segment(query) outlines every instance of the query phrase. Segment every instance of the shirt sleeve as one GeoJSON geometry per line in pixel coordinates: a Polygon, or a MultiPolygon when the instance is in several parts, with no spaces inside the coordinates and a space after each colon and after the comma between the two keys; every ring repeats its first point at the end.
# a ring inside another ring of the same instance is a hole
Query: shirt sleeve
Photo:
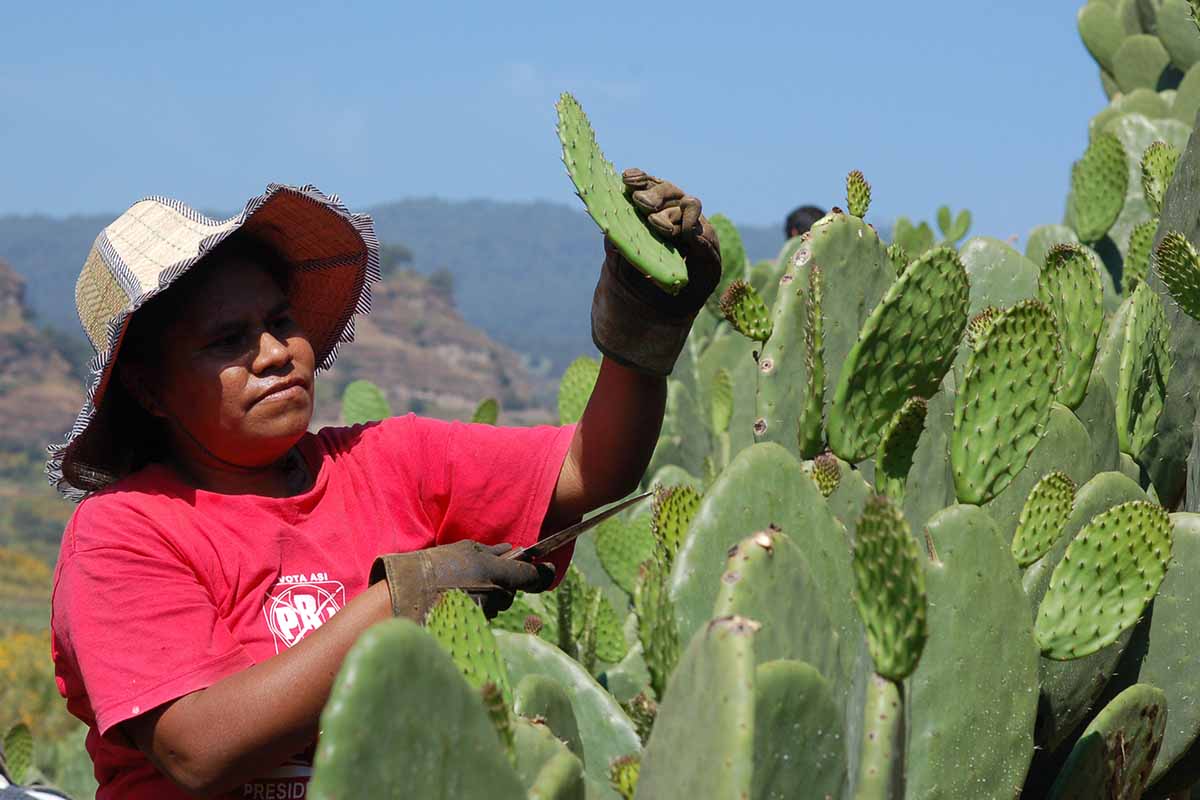
{"type": "MultiPolygon", "coordinates": [[[[576,426],[511,427],[444,421],[410,415],[385,421],[385,434],[403,438],[393,440],[391,452],[419,463],[420,505],[433,530],[436,546],[469,539],[489,544],[508,542],[520,548],[537,542],[576,426]]],[[[561,576],[569,561],[572,548],[564,548],[553,560],[561,576]]]]}
{"type": "Polygon", "coordinates": [[[85,702],[93,711],[101,736],[117,724],[191,692],[202,689],[254,663],[220,617],[209,592],[196,573],[148,519],[127,508],[88,508],[90,500],[78,509],[67,530],[68,545],[79,538],[102,545],[64,548],[55,581],[52,615],[56,668],[69,703],[85,702]]]}

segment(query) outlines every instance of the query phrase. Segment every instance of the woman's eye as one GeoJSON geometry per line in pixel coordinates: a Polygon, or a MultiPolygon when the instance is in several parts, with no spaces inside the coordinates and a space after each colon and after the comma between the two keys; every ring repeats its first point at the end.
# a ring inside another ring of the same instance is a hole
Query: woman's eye
{"type": "Polygon", "coordinates": [[[232,333],[221,337],[210,342],[208,346],[211,349],[227,349],[235,347],[241,343],[242,335],[239,333],[232,333]]]}

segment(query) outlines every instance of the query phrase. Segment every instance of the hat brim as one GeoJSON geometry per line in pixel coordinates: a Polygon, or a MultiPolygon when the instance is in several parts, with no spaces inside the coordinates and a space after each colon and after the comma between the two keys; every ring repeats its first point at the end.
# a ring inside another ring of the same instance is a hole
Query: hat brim
{"type": "Polygon", "coordinates": [[[103,336],[91,335],[105,342],[89,365],[87,398],[64,442],[48,448],[47,478],[67,496],[76,500],[118,478],[108,466],[120,460],[108,457],[120,439],[120,431],[101,430],[112,421],[104,409],[109,384],[128,322],[139,307],[166,290],[232,234],[241,231],[271,246],[291,268],[288,293],[294,315],[311,340],[320,371],[334,364],[340,345],[354,340],[354,315],[370,311],[372,285],[380,280],[379,245],[370,216],[350,213],[335,195],[327,196],[311,185],[299,187],[271,184],[265,193],[248,201],[241,213],[224,220],[214,220],[171,198],[153,197],[147,199],[184,217],[204,234],[195,251],[169,264],[161,264],[148,286],[144,274],[136,276],[119,254],[119,248],[131,246],[125,240],[115,247],[108,237],[120,234],[111,226],[100,235],[89,260],[99,252],[129,299],[125,308],[105,323],[103,336]]]}

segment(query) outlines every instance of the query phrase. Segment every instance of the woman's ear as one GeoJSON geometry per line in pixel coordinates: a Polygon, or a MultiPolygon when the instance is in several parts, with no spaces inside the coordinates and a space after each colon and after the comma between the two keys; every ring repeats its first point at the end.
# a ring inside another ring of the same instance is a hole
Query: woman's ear
{"type": "Polygon", "coordinates": [[[156,417],[163,418],[167,416],[163,410],[145,375],[141,365],[126,362],[118,363],[117,375],[125,391],[148,413],[156,417]]]}

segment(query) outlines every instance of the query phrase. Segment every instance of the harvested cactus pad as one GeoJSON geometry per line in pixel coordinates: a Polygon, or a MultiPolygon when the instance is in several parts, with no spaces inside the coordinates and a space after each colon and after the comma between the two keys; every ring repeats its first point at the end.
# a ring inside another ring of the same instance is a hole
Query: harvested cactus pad
{"type": "Polygon", "coordinates": [[[687,285],[688,275],[683,258],[676,248],[655,236],[625,193],[624,182],[600,150],[593,130],[579,103],[569,93],[564,93],[556,105],[558,113],[558,132],[562,145],[563,160],[578,195],[583,201],[589,214],[629,262],[656,282],[662,288],[674,295],[687,285]]]}
{"type": "Polygon", "coordinates": [[[1171,522],[1166,512],[1155,504],[1144,501],[1131,501],[1114,507],[1098,515],[1076,535],[1051,577],[1049,588],[1039,607],[1035,628],[1035,637],[1045,656],[1056,660],[1070,660],[1091,654],[1110,644],[1137,621],[1158,590],[1171,557],[1171,522]]]}

